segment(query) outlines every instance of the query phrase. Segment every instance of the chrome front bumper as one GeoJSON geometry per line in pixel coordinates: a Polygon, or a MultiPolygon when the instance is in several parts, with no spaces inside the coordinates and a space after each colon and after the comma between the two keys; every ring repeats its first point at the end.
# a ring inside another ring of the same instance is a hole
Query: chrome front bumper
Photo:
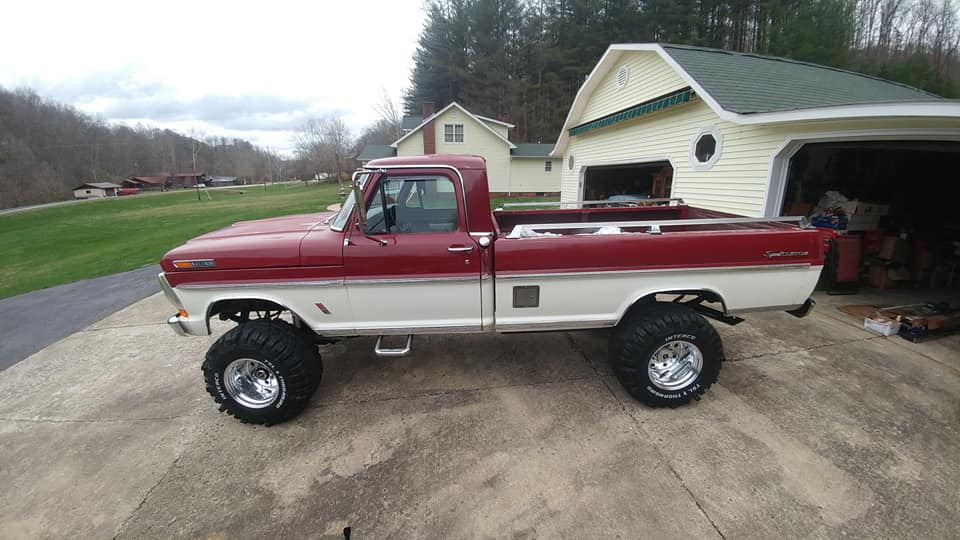
{"type": "Polygon", "coordinates": [[[159,273],[158,278],[161,289],[165,296],[175,308],[179,310],[178,313],[168,318],[167,323],[174,331],[177,335],[184,336],[192,335],[190,331],[189,321],[185,320],[180,316],[180,312],[185,308],[166,278],[164,273],[159,273]]]}
{"type": "Polygon", "coordinates": [[[189,335],[183,325],[180,319],[179,315],[174,315],[167,319],[168,326],[173,329],[176,334],[184,337],[189,335]]]}

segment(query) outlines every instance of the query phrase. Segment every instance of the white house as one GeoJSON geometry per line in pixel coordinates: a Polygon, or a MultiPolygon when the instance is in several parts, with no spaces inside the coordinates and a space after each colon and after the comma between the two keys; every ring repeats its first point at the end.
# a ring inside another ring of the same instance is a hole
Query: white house
{"type": "Polygon", "coordinates": [[[401,137],[389,145],[370,145],[364,148],[357,159],[364,163],[370,160],[390,156],[410,156],[430,154],[471,154],[483,156],[486,161],[490,191],[493,196],[516,196],[559,195],[560,178],[559,161],[549,156],[554,144],[513,143],[509,138],[509,131],[515,126],[507,122],[474,114],[454,102],[434,113],[433,103],[424,103],[423,117],[405,117],[402,124],[401,137]]]}
{"type": "MultiPolygon", "coordinates": [[[[660,44],[612,44],[577,93],[552,155],[562,161],[561,191],[563,201],[605,198],[616,194],[677,196],[694,205],[751,216],[780,215],[790,203],[812,205],[823,191],[835,189],[853,197],[885,203],[934,194],[957,196],[955,164],[960,155],[960,103],[883,79],[797,61],[695,47],[660,44]]],[[[903,202],[903,214],[913,211],[903,202]]]]}
{"type": "Polygon", "coordinates": [[[94,182],[82,184],[73,189],[73,194],[76,199],[84,199],[97,198],[112,197],[117,195],[117,191],[122,186],[107,182],[94,182]]]}

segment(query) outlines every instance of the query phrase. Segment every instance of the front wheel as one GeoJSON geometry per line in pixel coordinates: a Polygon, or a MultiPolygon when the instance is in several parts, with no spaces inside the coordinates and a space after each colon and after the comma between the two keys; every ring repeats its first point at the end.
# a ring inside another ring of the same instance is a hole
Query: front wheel
{"type": "Polygon", "coordinates": [[[208,351],[202,368],[207,390],[224,411],[245,422],[269,425],[288,420],[303,410],[320,383],[321,373],[321,360],[316,346],[309,336],[281,320],[257,320],[241,324],[224,334],[208,351]]]}
{"type": "Polygon", "coordinates": [[[609,356],[614,373],[627,391],[634,397],[650,406],[677,406],[698,398],[717,380],[724,358],[722,342],[716,331],[702,316],[685,306],[653,303],[638,308],[621,322],[612,334],[609,347],[609,356]]]}

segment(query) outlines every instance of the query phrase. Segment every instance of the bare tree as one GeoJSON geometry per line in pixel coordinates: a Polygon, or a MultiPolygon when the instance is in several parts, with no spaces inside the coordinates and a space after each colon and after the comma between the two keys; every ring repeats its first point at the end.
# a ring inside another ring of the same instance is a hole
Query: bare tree
{"type": "Polygon", "coordinates": [[[331,115],[320,119],[310,119],[298,132],[295,140],[298,157],[311,165],[315,171],[325,173],[329,176],[336,175],[338,185],[342,182],[343,171],[349,165],[352,142],[350,133],[341,116],[331,115]]]}
{"type": "Polygon", "coordinates": [[[402,117],[399,106],[390,96],[386,89],[381,88],[380,99],[372,108],[378,116],[374,123],[366,127],[361,135],[357,140],[355,146],[355,152],[359,153],[364,146],[372,144],[387,145],[397,140],[400,136],[402,117]]]}

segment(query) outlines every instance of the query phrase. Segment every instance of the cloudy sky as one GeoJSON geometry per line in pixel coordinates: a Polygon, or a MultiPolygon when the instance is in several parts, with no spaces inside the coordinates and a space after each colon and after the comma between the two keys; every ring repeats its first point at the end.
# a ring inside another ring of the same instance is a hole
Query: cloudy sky
{"type": "Polygon", "coordinates": [[[424,18],[420,0],[211,1],[207,0],[149,2],[100,0],[82,1],[17,0],[4,5],[0,47],[0,87],[30,86],[43,96],[65,102],[112,122],[147,123],[188,133],[195,129],[206,134],[245,138],[257,144],[289,153],[294,131],[309,118],[339,113],[356,133],[376,117],[372,108],[383,88],[399,103],[401,91],[408,83],[413,53],[424,18]]]}

